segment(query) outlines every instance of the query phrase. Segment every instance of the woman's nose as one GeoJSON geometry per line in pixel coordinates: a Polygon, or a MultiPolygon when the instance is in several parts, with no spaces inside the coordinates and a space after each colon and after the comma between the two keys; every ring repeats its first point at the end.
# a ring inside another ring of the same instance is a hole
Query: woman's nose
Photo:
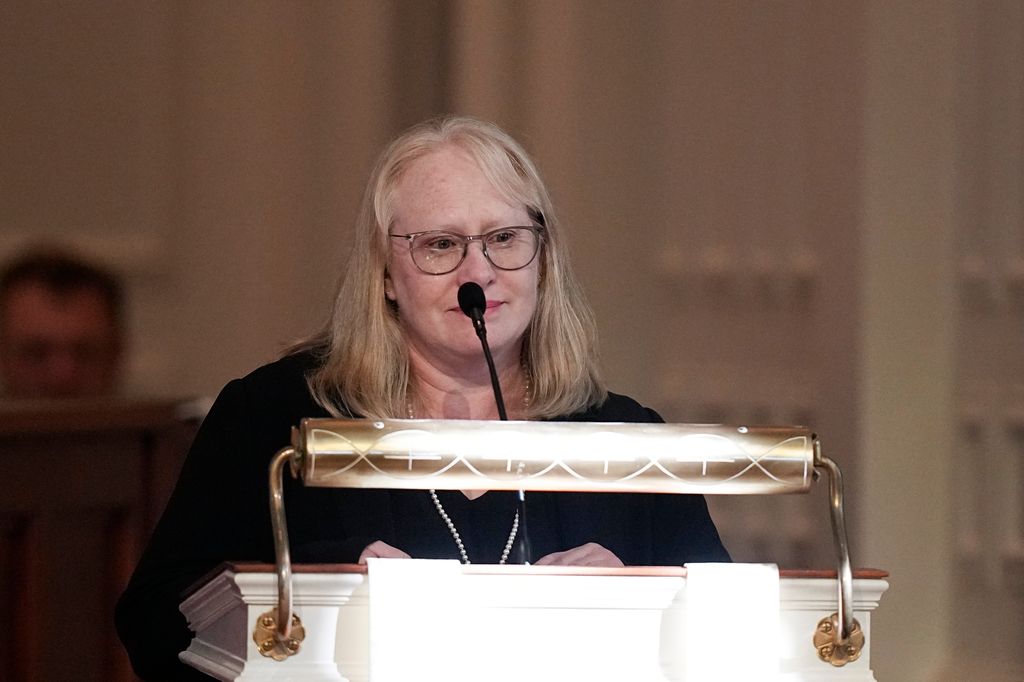
{"type": "Polygon", "coordinates": [[[477,241],[468,243],[465,258],[459,268],[459,279],[461,284],[467,281],[474,281],[481,285],[490,281],[494,278],[495,269],[486,256],[484,250],[484,246],[482,242],[477,241]]]}

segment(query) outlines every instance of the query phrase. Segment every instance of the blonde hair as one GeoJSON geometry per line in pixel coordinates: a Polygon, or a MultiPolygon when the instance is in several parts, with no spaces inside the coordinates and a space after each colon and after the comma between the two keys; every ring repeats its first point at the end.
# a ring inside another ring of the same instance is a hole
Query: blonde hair
{"type": "Polygon", "coordinates": [[[528,417],[544,419],[572,414],[603,402],[608,395],[599,371],[596,349],[596,327],[591,309],[571,268],[561,232],[547,192],[532,161],[518,143],[496,125],[465,117],[447,117],[421,123],[402,134],[383,151],[371,174],[357,220],[353,247],[330,321],[320,333],[293,348],[317,351],[321,364],[307,378],[315,400],[334,416],[405,417],[410,379],[409,360],[398,310],[385,297],[384,283],[390,245],[387,233],[393,219],[394,189],[408,167],[425,154],[447,146],[455,146],[472,157],[491,184],[510,201],[521,203],[545,228],[542,247],[538,304],[524,341],[522,361],[531,378],[528,417]]]}

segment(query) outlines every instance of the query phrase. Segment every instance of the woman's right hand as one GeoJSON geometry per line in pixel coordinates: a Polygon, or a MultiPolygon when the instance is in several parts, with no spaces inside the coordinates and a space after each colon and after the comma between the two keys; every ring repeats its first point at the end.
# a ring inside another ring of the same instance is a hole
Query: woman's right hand
{"type": "Polygon", "coordinates": [[[378,540],[370,544],[363,550],[358,559],[358,564],[366,564],[367,558],[398,558],[405,559],[412,558],[407,553],[382,541],[378,540]]]}

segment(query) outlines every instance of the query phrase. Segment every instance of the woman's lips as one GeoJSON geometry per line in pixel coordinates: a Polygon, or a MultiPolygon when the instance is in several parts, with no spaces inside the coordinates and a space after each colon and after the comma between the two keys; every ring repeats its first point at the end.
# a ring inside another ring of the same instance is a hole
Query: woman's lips
{"type": "MultiPolygon", "coordinates": [[[[503,301],[492,300],[486,302],[485,315],[490,312],[504,305],[506,303],[503,301]]],[[[448,312],[456,312],[460,314],[464,314],[460,307],[456,307],[448,308],[448,312]]]]}

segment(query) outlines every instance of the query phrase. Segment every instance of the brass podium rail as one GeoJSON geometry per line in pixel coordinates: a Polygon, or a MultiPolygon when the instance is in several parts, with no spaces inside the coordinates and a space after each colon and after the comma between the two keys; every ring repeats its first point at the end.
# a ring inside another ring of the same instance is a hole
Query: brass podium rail
{"type": "Polygon", "coordinates": [[[361,488],[454,489],[701,494],[770,494],[807,492],[820,469],[829,476],[831,519],[838,563],[838,610],[820,622],[813,641],[820,658],[838,667],[857,658],[863,646],[864,636],[852,614],[852,576],[843,511],[841,475],[836,464],[821,454],[817,437],[805,427],[759,427],[712,425],[438,420],[367,420],[305,419],[292,433],[292,445],[276,453],[270,468],[270,501],[277,564],[279,600],[277,608],[260,616],[253,637],[261,653],[281,661],[300,650],[303,628],[292,607],[291,570],[283,495],[283,474],[285,466],[307,486],[361,488]]]}

